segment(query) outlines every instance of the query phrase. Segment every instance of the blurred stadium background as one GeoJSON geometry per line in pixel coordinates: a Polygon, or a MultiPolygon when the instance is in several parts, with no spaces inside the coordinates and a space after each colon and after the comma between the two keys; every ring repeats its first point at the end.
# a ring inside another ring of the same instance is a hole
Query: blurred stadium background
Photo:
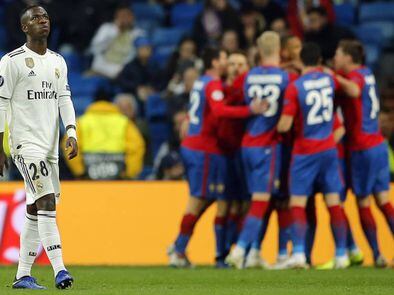
{"type": "MultiPolygon", "coordinates": [[[[201,70],[200,49],[207,44],[221,45],[231,52],[241,48],[248,53],[249,59],[253,63],[256,51],[253,45],[256,37],[265,30],[275,30],[281,35],[294,34],[306,40],[314,40],[335,47],[340,38],[353,35],[364,43],[366,52],[366,63],[374,70],[377,80],[382,111],[381,116],[382,131],[390,145],[391,176],[394,172],[394,1],[360,1],[238,0],[185,1],[169,0],[156,1],[76,0],[46,0],[40,1],[18,0],[0,0],[0,57],[24,43],[24,36],[19,28],[19,13],[26,4],[38,2],[48,9],[52,24],[49,48],[62,54],[68,63],[70,85],[75,109],[81,124],[89,119],[95,120],[95,102],[100,101],[115,102],[133,130],[127,143],[108,140],[108,152],[125,153],[124,146],[128,146],[128,152],[122,163],[114,159],[115,164],[126,168],[126,173],[118,173],[117,168],[81,161],[76,164],[68,163],[61,157],[60,165],[63,197],[59,211],[59,223],[63,239],[65,263],[75,265],[155,265],[166,264],[165,250],[175,236],[188,193],[186,184],[182,181],[184,171],[178,154],[179,144],[178,132],[180,124],[185,118],[190,86],[201,70]],[[320,5],[327,11],[328,24],[313,32],[309,31],[307,8],[320,5]],[[124,41],[114,40],[114,27],[123,25],[128,33],[124,41]],[[215,12],[214,16],[207,14],[208,8],[215,12]],[[98,180],[123,180],[103,182],[98,180]]],[[[23,184],[14,166],[0,184],[0,265],[14,264],[18,258],[19,236],[24,207],[23,184]]],[[[198,226],[190,248],[192,262],[208,265],[214,261],[212,222],[213,215],[211,210],[198,226]]],[[[328,216],[320,199],[318,204],[319,226],[313,258],[315,263],[327,261],[333,254],[333,243],[328,224],[328,216]]],[[[354,198],[349,198],[346,205],[357,242],[366,255],[365,264],[372,264],[372,258],[355,212],[354,198]]],[[[379,230],[379,241],[384,255],[390,260],[394,258],[393,240],[382,216],[375,209],[379,230]]],[[[82,141],[82,151],[96,152],[89,142],[99,143],[103,135],[124,127],[110,125],[78,136],[82,141]]],[[[277,245],[277,226],[272,222],[264,243],[263,257],[272,262],[275,258],[277,245]]],[[[324,57],[329,64],[333,54],[328,47],[324,57]]],[[[391,282],[386,280],[388,291],[394,285],[391,272],[391,282]]],[[[48,264],[43,255],[37,260],[42,264],[48,264]]],[[[0,268],[0,272],[8,273],[9,268],[0,268]]]]}

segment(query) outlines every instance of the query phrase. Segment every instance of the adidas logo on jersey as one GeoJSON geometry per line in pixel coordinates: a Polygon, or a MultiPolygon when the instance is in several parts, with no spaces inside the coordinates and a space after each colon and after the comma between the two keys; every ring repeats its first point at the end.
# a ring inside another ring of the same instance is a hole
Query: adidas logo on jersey
{"type": "Polygon", "coordinates": [[[35,73],[32,69],[28,75],[28,77],[35,76],[37,75],[35,73]]]}

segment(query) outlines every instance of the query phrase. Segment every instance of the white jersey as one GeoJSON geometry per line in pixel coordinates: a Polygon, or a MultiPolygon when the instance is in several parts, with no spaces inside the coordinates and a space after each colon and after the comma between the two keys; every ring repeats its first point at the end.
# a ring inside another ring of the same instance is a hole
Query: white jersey
{"type": "Polygon", "coordinates": [[[48,49],[44,55],[40,55],[31,50],[25,45],[5,55],[0,62],[0,104],[4,107],[7,103],[7,118],[9,129],[9,142],[11,154],[15,157],[19,155],[28,158],[38,158],[45,159],[51,162],[57,162],[58,158],[59,128],[59,105],[66,100],[71,100],[71,94],[67,79],[67,66],[62,56],[48,49]]]}

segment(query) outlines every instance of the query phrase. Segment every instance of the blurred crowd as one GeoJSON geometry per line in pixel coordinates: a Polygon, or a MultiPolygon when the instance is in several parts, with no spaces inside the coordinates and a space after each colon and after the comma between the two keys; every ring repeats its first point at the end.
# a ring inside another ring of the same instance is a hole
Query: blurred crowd
{"type": "MultiPolygon", "coordinates": [[[[213,45],[224,48],[230,53],[241,50],[247,54],[250,66],[254,66],[258,60],[255,39],[266,30],[278,32],[283,39],[289,36],[298,36],[288,43],[284,58],[301,46],[301,40],[315,42],[321,46],[325,65],[331,65],[339,40],[357,38],[365,43],[369,40],[363,39],[365,23],[361,24],[360,8],[366,1],[298,0],[232,0],[178,1],[174,0],[150,1],[94,0],[7,0],[1,6],[6,37],[2,49],[6,52],[21,46],[26,40],[19,28],[19,13],[25,6],[38,3],[46,7],[51,17],[52,29],[49,47],[65,56],[70,72],[77,67],[80,77],[100,77],[93,90],[88,104],[84,105],[79,95],[72,95],[79,117],[77,124],[81,154],[76,160],[68,162],[62,158],[60,165],[62,179],[157,179],[174,180],[183,178],[184,170],[179,156],[180,134],[182,123],[187,117],[189,95],[194,82],[203,70],[199,56],[204,46],[213,45]],[[346,8],[351,15],[343,13],[346,8]],[[79,64],[74,63],[76,56],[79,64]]],[[[381,101],[381,128],[391,146],[390,153],[391,165],[394,169],[394,49],[394,20],[391,19],[392,33],[383,32],[385,37],[379,41],[378,55],[374,57],[376,46],[367,52],[367,63],[376,71],[381,101]]],[[[298,61],[289,56],[290,63],[286,67],[299,67],[298,61]]],[[[10,170],[9,179],[18,178],[16,171],[10,170]]],[[[74,84],[71,79],[70,85],[72,92],[74,84]]]]}

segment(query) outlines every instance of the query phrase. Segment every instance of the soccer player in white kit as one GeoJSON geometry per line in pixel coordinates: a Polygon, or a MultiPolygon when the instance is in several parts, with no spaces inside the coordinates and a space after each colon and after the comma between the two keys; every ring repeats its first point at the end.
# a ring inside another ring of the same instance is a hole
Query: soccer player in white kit
{"type": "MultiPolygon", "coordinates": [[[[74,158],[78,152],[76,133],[75,113],[71,98],[71,94],[67,79],[67,67],[63,57],[47,48],[47,40],[50,30],[50,21],[47,12],[40,6],[31,6],[22,11],[21,18],[21,27],[27,38],[26,44],[19,48],[5,55],[0,62],[0,142],[3,142],[3,136],[7,120],[10,133],[9,142],[12,158],[23,177],[25,184],[27,209],[25,222],[20,241],[20,255],[17,273],[12,288],[37,289],[45,289],[31,275],[31,269],[41,242],[54,270],[56,288],[65,289],[71,287],[73,283],[73,278],[66,269],[63,262],[61,241],[56,221],[56,204],[60,195],[58,161],[59,123],[59,112],[68,135],[67,146],[69,159],[74,158]]],[[[0,175],[3,176],[3,169],[7,164],[2,144],[0,147],[0,175]]]]}

